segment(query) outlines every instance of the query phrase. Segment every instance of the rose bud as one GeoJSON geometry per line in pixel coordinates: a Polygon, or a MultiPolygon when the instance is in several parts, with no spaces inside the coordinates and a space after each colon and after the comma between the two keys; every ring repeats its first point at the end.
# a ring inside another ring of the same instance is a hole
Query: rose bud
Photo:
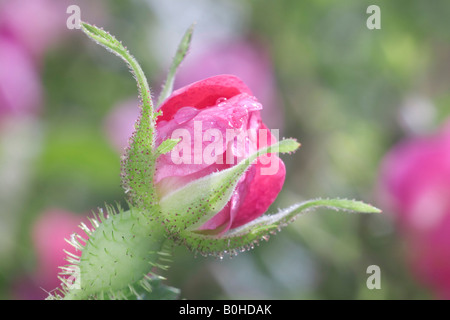
{"type": "MultiPolygon", "coordinates": [[[[276,138],[261,121],[260,112],[262,106],[252,94],[249,88],[237,77],[229,75],[219,75],[199,81],[175,91],[160,107],[162,114],[157,120],[157,147],[164,139],[183,139],[172,151],[161,156],[156,165],[155,184],[160,198],[195,180],[215,172],[230,168],[260,149],[276,142],[276,138]]],[[[239,180],[227,204],[212,218],[197,229],[216,233],[222,233],[245,224],[262,215],[274,201],[281,189],[285,178],[285,167],[281,159],[272,154],[269,158],[253,163],[239,180]]]]}
{"type": "Polygon", "coordinates": [[[90,222],[93,228],[81,226],[90,238],[77,240],[76,234],[69,240],[76,250],[81,250],[81,256],[71,255],[69,271],[78,270],[74,286],[63,279],[62,292],[51,295],[50,299],[127,298],[131,296],[140,299],[152,293],[154,283],[162,278],[152,271],[167,269],[173,243],[183,244],[201,254],[222,256],[253,248],[261,239],[268,240],[269,235],[287,225],[301,212],[322,206],[354,212],[381,212],[377,208],[358,201],[339,199],[316,199],[295,204],[273,215],[262,215],[280,192],[285,176],[285,166],[275,153],[292,153],[301,145],[293,138],[276,141],[276,132],[269,132],[258,114],[262,107],[244,83],[233,75],[220,75],[197,82],[171,93],[175,71],[188,49],[193,27],[189,28],[182,40],[157,103],[160,107],[157,114],[154,110],[150,89],[142,69],[121,42],[104,30],[83,22],[82,29],[90,38],[124,59],[133,73],[137,82],[141,105],[141,112],[121,162],[122,184],[128,197],[129,210],[125,211],[107,206],[107,217],[102,212],[90,222]]]}

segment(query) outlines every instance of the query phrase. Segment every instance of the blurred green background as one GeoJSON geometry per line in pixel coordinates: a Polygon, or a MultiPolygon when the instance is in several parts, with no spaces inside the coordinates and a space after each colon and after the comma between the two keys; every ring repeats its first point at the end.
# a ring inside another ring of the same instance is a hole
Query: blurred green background
{"type": "MultiPolygon", "coordinates": [[[[450,40],[449,28],[450,1],[405,0],[373,1],[360,0],[280,1],[257,0],[251,1],[121,1],[81,1],[52,1],[62,18],[58,40],[46,49],[39,66],[44,98],[41,112],[28,123],[18,123],[14,130],[2,130],[0,163],[10,165],[12,180],[0,179],[2,198],[0,208],[0,299],[17,298],[16,282],[35,273],[38,258],[31,234],[36,220],[50,208],[57,208],[83,216],[107,203],[125,203],[120,183],[120,156],[105,133],[105,119],[116,104],[136,96],[135,82],[122,61],[93,43],[78,30],[68,30],[65,24],[67,4],[80,5],[82,19],[103,27],[122,40],[141,64],[156,95],[181,35],[194,20],[197,24],[191,49],[192,55],[209,41],[233,38],[256,41],[262,45],[270,58],[278,101],[272,112],[282,114],[281,136],[297,138],[303,145],[294,155],[281,156],[288,168],[285,185],[269,213],[309,198],[324,197],[354,198],[377,205],[377,176],[381,158],[397,140],[412,132],[425,132],[438,127],[450,113],[450,40]],[[366,27],[367,7],[375,3],[381,7],[381,30],[370,30],[366,27]],[[417,108],[426,116],[411,117],[417,108]],[[12,140],[15,148],[6,147],[12,140]],[[14,162],[5,160],[12,155],[14,162]]],[[[172,268],[162,274],[169,279],[166,283],[181,289],[181,299],[427,299],[433,295],[412,276],[404,259],[403,246],[388,211],[380,215],[358,215],[319,210],[300,217],[283,231],[253,250],[228,259],[196,257],[181,246],[174,251],[172,268]],[[377,264],[381,269],[381,290],[368,290],[366,268],[377,264]]]]}

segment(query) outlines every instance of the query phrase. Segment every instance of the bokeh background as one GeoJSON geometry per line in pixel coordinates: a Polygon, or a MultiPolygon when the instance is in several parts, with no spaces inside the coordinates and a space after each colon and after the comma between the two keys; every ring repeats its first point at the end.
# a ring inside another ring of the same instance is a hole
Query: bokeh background
{"type": "Polygon", "coordinates": [[[191,23],[197,22],[191,50],[178,72],[177,87],[217,73],[235,73],[247,83],[264,106],[263,119],[270,128],[280,129],[280,136],[296,137],[303,145],[295,155],[282,156],[288,171],[284,188],[269,212],[312,198],[323,197],[355,198],[374,204],[384,211],[378,215],[350,214],[321,210],[306,214],[254,250],[230,259],[195,257],[183,247],[176,248],[171,269],[164,273],[167,284],[181,289],[181,298],[192,299],[444,299],[450,297],[450,223],[444,223],[450,215],[450,137],[444,131],[450,112],[450,3],[446,0],[376,0],[307,1],[229,0],[150,0],[134,1],[0,0],[0,299],[41,299],[57,285],[57,266],[63,264],[64,240],[89,213],[106,203],[126,205],[120,184],[120,155],[137,113],[135,82],[120,59],[96,45],[78,30],[68,30],[66,7],[75,3],[81,8],[81,19],[105,28],[122,40],[142,65],[156,97],[181,36],[191,23]],[[381,7],[381,30],[368,30],[366,8],[373,3],[381,7]],[[369,290],[366,285],[369,265],[378,265],[381,271],[381,289],[369,290]],[[395,161],[384,160],[406,139],[410,144],[395,161]],[[412,215],[417,218],[412,225],[408,219],[412,215]]]}

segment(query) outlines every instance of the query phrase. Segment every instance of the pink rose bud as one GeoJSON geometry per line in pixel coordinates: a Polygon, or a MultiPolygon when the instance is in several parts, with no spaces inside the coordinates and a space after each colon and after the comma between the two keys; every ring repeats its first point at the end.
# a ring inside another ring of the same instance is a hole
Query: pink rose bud
{"type": "Polygon", "coordinates": [[[450,298],[450,156],[450,125],[445,130],[433,136],[412,138],[397,145],[386,155],[381,167],[380,190],[383,201],[391,210],[405,239],[408,250],[408,257],[413,271],[421,282],[431,287],[439,298],[450,298]]]}
{"type": "MultiPolygon", "coordinates": [[[[155,182],[160,196],[164,196],[192,181],[213,173],[233,166],[259,149],[274,144],[278,140],[261,121],[260,112],[262,106],[252,94],[249,88],[237,77],[230,75],[219,75],[193,83],[174,92],[161,106],[162,115],[157,120],[157,146],[167,139],[182,139],[175,148],[158,159],[156,167],[155,182]]],[[[285,178],[285,165],[276,155],[271,154],[253,164],[239,181],[228,204],[211,219],[204,224],[200,229],[216,233],[222,233],[247,223],[262,215],[274,201],[281,189],[285,178]]]]}

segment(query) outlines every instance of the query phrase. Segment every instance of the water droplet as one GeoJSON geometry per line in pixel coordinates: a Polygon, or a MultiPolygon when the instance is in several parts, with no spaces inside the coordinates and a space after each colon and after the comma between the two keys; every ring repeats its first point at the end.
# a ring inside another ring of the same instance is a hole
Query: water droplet
{"type": "Polygon", "coordinates": [[[228,116],[229,124],[232,128],[238,129],[242,127],[243,123],[247,120],[248,113],[246,109],[236,108],[234,108],[234,109],[230,115],[228,116]]]}
{"type": "Polygon", "coordinates": [[[174,117],[174,120],[179,124],[185,123],[193,118],[198,114],[199,110],[193,107],[183,107],[178,110],[174,117]]]}
{"type": "Polygon", "coordinates": [[[221,105],[222,103],[222,106],[224,102],[227,101],[227,98],[223,97],[221,97],[216,100],[216,105],[221,105]]]}

